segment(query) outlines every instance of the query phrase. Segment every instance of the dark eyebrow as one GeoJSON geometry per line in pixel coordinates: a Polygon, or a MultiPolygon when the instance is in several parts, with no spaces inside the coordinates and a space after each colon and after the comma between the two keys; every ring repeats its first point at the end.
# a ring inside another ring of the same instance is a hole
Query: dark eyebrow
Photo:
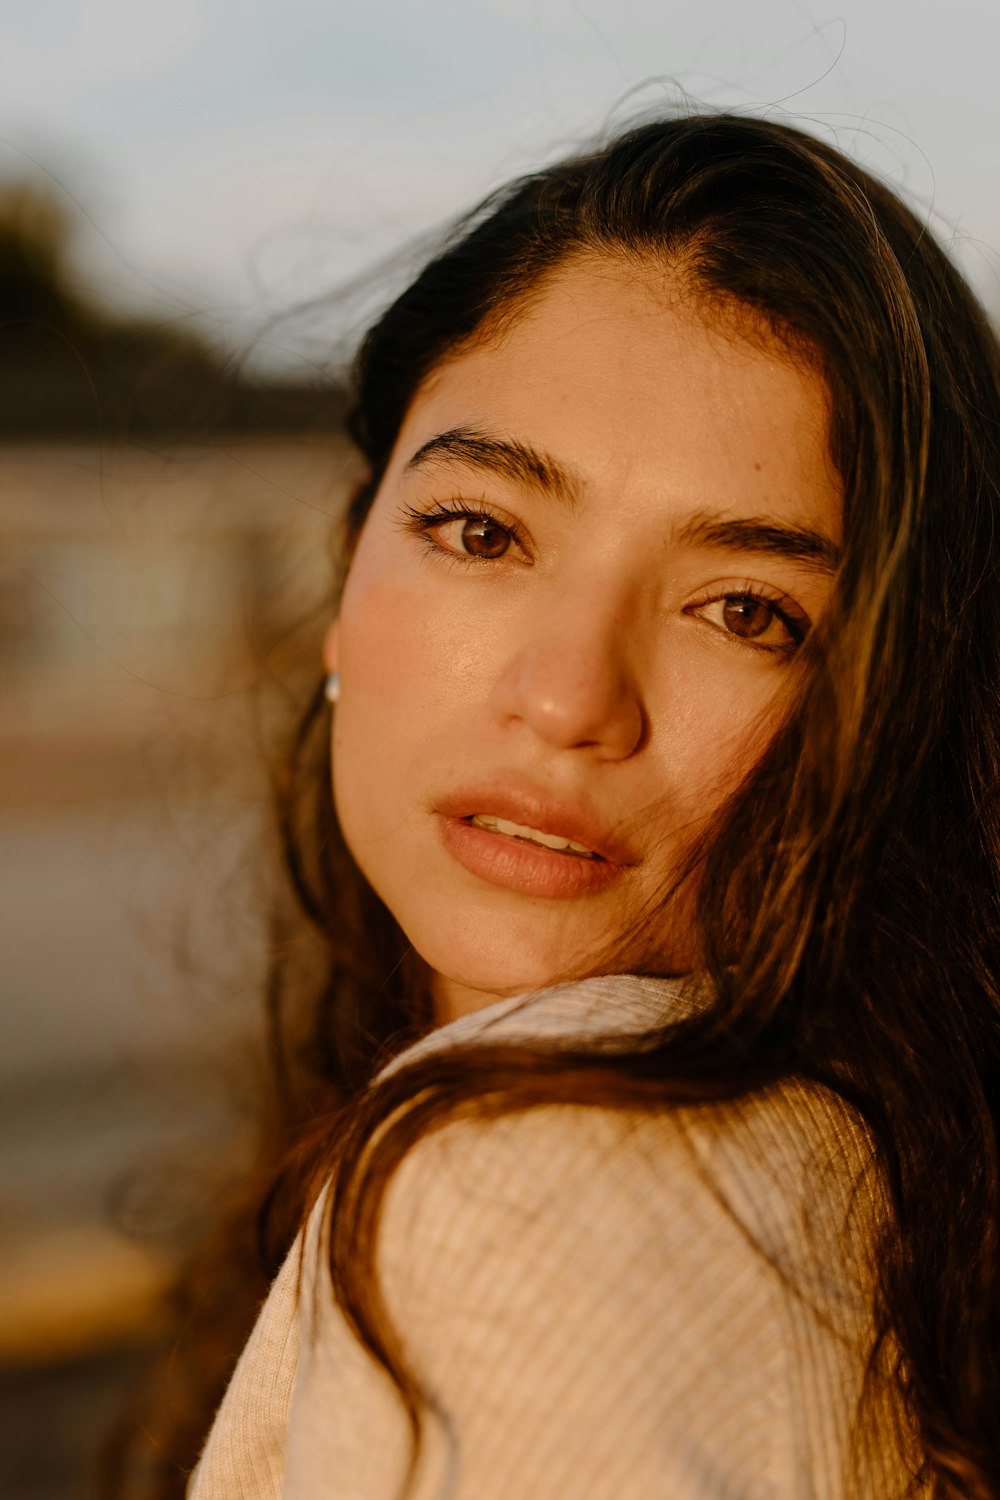
{"type": "Polygon", "coordinates": [[[742,551],[768,553],[802,562],[820,571],[830,573],[835,571],[841,559],[842,551],[829,537],[808,527],[795,525],[779,525],[763,518],[749,517],[738,518],[702,512],[693,516],[679,528],[677,539],[688,544],[742,551]]]}
{"type": "Polygon", "coordinates": [[[551,457],[518,440],[498,437],[473,429],[458,427],[437,435],[424,443],[404,466],[407,472],[449,460],[490,472],[551,494],[572,506],[578,503],[583,487],[581,478],[551,457]]]}
{"type": "MultiPolygon", "coordinates": [[[[498,437],[473,428],[457,427],[432,437],[417,450],[404,466],[407,472],[448,460],[499,475],[554,495],[574,508],[579,502],[584,488],[582,478],[550,456],[517,439],[498,437]]],[[[749,552],[768,553],[797,560],[825,572],[833,572],[839,564],[842,550],[828,537],[806,526],[780,525],[761,517],[727,517],[724,513],[702,512],[689,517],[676,534],[679,541],[694,545],[749,552]]]]}

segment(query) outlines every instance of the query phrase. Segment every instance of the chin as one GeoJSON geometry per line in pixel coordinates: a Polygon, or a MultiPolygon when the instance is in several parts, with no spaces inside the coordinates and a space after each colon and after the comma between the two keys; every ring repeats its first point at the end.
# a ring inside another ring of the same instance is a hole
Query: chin
{"type": "Polygon", "coordinates": [[[492,951],[488,948],[438,940],[422,943],[411,938],[416,949],[438,977],[444,992],[452,989],[470,992],[463,1009],[480,1008],[501,999],[548,987],[568,979],[582,978],[596,971],[596,959],[592,966],[584,960],[573,961],[573,956],[564,948],[552,953],[527,950],[525,944],[499,945],[492,951]]]}
{"type": "Polygon", "coordinates": [[[561,963],[520,957],[516,960],[491,960],[483,954],[458,955],[441,953],[439,963],[429,959],[432,969],[446,981],[483,994],[487,1004],[491,998],[504,998],[553,985],[569,978],[581,978],[593,971],[585,967],[567,969],[565,957],[561,963]]]}
{"type": "Polygon", "coordinates": [[[553,951],[529,950],[522,944],[513,953],[508,946],[493,952],[456,946],[448,943],[414,944],[439,978],[442,1020],[486,1006],[498,1000],[605,973],[640,973],[677,976],[692,973],[701,966],[701,956],[690,932],[672,934],[675,940],[633,952],[616,952],[613,943],[587,953],[573,950],[571,942],[558,945],[553,951]]]}
{"type": "Polygon", "coordinates": [[[442,1014],[481,1008],[497,1000],[604,973],[640,972],[679,975],[698,967],[697,946],[687,912],[664,914],[655,934],[631,932],[631,923],[619,912],[613,922],[576,909],[558,911],[543,903],[497,900],[435,902],[415,908],[412,898],[399,904],[394,914],[412,946],[439,979],[441,998],[446,999],[449,992],[468,992],[459,1006],[443,1005],[442,1014]]]}

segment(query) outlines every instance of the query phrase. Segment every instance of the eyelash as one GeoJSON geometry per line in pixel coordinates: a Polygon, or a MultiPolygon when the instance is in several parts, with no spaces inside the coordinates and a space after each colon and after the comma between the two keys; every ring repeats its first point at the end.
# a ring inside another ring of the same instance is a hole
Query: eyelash
{"type": "Polygon", "coordinates": [[[487,509],[471,509],[465,502],[457,501],[438,501],[429,511],[407,505],[402,508],[401,528],[423,541],[431,552],[460,564],[477,565],[506,559],[504,554],[498,559],[481,558],[454,550],[435,540],[433,533],[446,523],[458,520],[486,522],[508,535],[513,543],[524,553],[528,552],[527,540],[516,523],[501,520],[487,509]]]}
{"type": "Polygon", "coordinates": [[[749,637],[741,637],[718,626],[719,633],[734,644],[771,655],[791,656],[797,652],[811,629],[811,621],[784,593],[774,593],[749,580],[737,588],[709,593],[686,606],[684,612],[691,615],[713,603],[744,601],[763,604],[785,628],[791,638],[788,642],[768,644],[749,637]]]}
{"type": "MultiPolygon", "coordinates": [[[[472,509],[463,501],[437,501],[429,511],[407,505],[402,508],[401,529],[419,538],[434,555],[448,562],[473,566],[504,559],[505,553],[498,559],[481,558],[446,547],[434,538],[435,531],[448,522],[473,520],[485,522],[505,533],[522,552],[527,554],[527,543],[517,524],[500,519],[487,509],[472,509]]],[[[785,627],[792,639],[787,643],[766,644],[714,627],[733,644],[770,655],[791,656],[797,651],[811,628],[811,623],[802,611],[789,608],[790,602],[787,595],[768,592],[758,584],[748,581],[736,589],[709,594],[685,607],[685,613],[692,614],[710,604],[726,601],[748,601],[764,604],[785,627]]]]}

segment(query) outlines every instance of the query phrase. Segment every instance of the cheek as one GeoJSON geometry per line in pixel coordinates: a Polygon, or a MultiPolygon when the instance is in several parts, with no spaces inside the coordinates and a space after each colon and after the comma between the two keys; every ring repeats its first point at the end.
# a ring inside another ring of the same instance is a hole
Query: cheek
{"type": "Polygon", "coordinates": [[[373,721],[380,716],[393,723],[401,741],[455,720],[472,702],[481,703],[502,664],[510,621],[499,597],[484,597],[484,592],[451,586],[441,563],[414,564],[413,556],[381,542],[374,533],[370,549],[360,551],[345,588],[340,612],[340,671],[344,703],[363,708],[373,721]]]}
{"type": "Polygon", "coordinates": [[[693,833],[707,822],[763,756],[782,722],[784,711],[783,673],[764,664],[746,664],[739,657],[715,652],[693,670],[673,675],[660,722],[654,725],[653,736],[661,745],[661,783],[670,790],[671,812],[693,833]]]}
{"type": "Polygon", "coordinates": [[[344,594],[340,619],[340,657],[341,699],[334,716],[334,765],[338,802],[343,800],[346,810],[356,806],[401,748],[403,730],[410,724],[423,695],[417,671],[421,654],[414,646],[414,623],[397,591],[367,587],[349,587],[344,594]]]}
{"type": "Polygon", "coordinates": [[[404,799],[411,769],[433,762],[440,753],[455,695],[456,659],[450,647],[450,632],[429,609],[421,587],[401,587],[397,577],[390,580],[381,570],[362,568],[352,572],[342,600],[339,637],[340,700],[333,718],[334,790],[339,817],[351,847],[387,835],[409,811],[404,799]]]}
{"type": "Polygon", "coordinates": [[[340,616],[340,666],[343,702],[372,714],[409,714],[410,706],[424,699],[428,683],[433,683],[439,664],[440,632],[435,632],[419,580],[407,579],[406,569],[394,564],[394,552],[387,556],[365,535],[343,591],[340,616]]]}

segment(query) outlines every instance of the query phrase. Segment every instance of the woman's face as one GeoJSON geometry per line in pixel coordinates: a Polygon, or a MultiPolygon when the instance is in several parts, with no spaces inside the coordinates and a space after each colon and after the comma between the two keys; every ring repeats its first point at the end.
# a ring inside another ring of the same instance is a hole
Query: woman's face
{"type": "Polygon", "coordinates": [[[413,403],[357,545],[325,657],[341,676],[341,699],[334,713],[334,792],[343,832],[362,871],[436,975],[440,1019],[558,980],[606,968],[608,948],[632,933],[613,968],[679,973],[698,964],[690,880],[663,906],[662,892],[695,837],[767,746],[790,699],[799,644],[829,598],[839,539],[841,492],[827,449],[827,393],[821,378],[778,343],[705,311],[662,274],[594,258],[562,268],[503,336],[451,359],[428,379],[413,403]],[[640,937],[632,929],[650,910],[659,914],[640,937]]]}

